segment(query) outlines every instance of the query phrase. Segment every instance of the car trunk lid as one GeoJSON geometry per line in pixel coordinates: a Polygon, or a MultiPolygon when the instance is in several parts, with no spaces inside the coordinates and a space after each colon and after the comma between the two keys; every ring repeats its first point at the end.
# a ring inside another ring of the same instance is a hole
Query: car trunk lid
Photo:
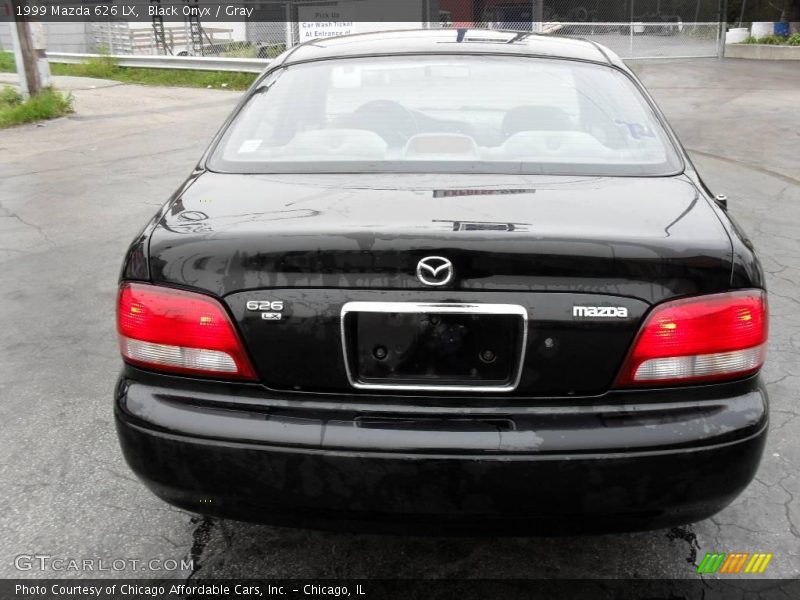
{"type": "Polygon", "coordinates": [[[419,259],[433,255],[447,256],[456,271],[450,288],[467,290],[527,290],[611,292],[655,302],[674,296],[726,289],[731,273],[731,244],[715,213],[686,178],[613,178],[508,176],[284,175],[225,175],[205,173],[175,200],[152,234],[150,249],[152,279],[202,289],[217,295],[258,288],[337,288],[426,289],[415,273],[419,259]]]}
{"type": "Polygon", "coordinates": [[[610,386],[649,306],[669,298],[727,290],[731,281],[731,243],[714,210],[687,178],[608,178],[517,176],[403,176],[359,175],[270,176],[205,174],[188,187],[169,207],[153,233],[150,245],[151,277],[155,282],[203,290],[226,300],[264,383],[275,388],[346,393],[425,394],[435,390],[528,396],[583,396],[601,393],[610,386]],[[512,306],[524,313],[525,323],[512,317],[480,317],[472,328],[462,317],[445,317],[446,330],[431,349],[432,331],[441,326],[425,306],[455,306],[512,306]],[[416,274],[420,259],[439,255],[452,262],[453,276],[443,287],[426,285],[416,274]],[[368,308],[389,303],[423,306],[415,315],[398,317],[396,312],[368,308]],[[445,341],[466,331],[468,346],[449,357],[445,341]],[[487,350],[497,354],[497,364],[483,361],[480,354],[487,350]],[[361,308],[350,317],[342,317],[353,304],[361,308]],[[409,351],[425,345],[427,353],[409,351]]]}

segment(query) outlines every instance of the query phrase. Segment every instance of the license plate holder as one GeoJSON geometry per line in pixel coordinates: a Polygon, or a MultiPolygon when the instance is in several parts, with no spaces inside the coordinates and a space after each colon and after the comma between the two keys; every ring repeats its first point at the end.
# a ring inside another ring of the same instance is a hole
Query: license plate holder
{"type": "Polygon", "coordinates": [[[516,388],[521,375],[527,337],[527,309],[518,305],[498,304],[351,302],[343,306],[341,320],[345,364],[350,384],[359,389],[399,389],[467,391],[510,391],[516,388]]]}

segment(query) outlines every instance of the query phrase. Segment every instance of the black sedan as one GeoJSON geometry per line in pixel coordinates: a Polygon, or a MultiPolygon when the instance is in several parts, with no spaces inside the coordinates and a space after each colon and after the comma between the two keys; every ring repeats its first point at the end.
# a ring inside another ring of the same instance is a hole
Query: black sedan
{"type": "Polygon", "coordinates": [[[650,528],[704,519],[725,507],[749,484],[758,466],[767,430],[768,402],[759,373],[766,357],[767,307],[763,274],[750,242],[729,216],[724,198],[710,193],[642,84],[614,54],[595,43],[515,32],[427,30],[332,38],[298,46],[273,61],[241,101],[193,172],[131,245],[123,266],[118,299],[119,342],[124,365],[115,394],[116,422],[124,456],[141,481],[165,501],[198,513],[295,526],[525,533],[650,528]]]}

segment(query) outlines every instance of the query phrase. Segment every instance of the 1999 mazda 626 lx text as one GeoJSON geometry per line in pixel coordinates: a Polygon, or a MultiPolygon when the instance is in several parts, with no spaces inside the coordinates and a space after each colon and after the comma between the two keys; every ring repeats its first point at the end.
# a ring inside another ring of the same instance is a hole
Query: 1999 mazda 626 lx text
{"type": "Polygon", "coordinates": [[[764,447],[768,419],[767,396],[758,373],[766,357],[767,311],[763,274],[750,242],[728,215],[725,198],[712,195],[640,82],[613,53],[591,42],[488,30],[426,30],[331,38],[299,46],[273,61],[242,99],[190,176],[131,245],[124,262],[118,298],[118,333],[124,368],[115,393],[117,431],[127,462],[148,487],[167,502],[203,514],[298,526],[417,530],[582,531],[659,527],[707,518],[731,502],[752,480],[764,447]]]}

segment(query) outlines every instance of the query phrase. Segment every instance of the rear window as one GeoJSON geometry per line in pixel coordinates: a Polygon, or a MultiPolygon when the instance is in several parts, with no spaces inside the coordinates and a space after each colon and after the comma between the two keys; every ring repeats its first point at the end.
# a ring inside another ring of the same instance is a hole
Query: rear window
{"type": "Polygon", "coordinates": [[[329,60],[289,66],[272,73],[256,91],[222,137],[208,164],[212,170],[237,173],[320,172],[454,172],[656,176],[676,173],[683,164],[649,104],[626,75],[610,67],[562,60],[501,56],[434,56],[378,57],[329,60]]]}

